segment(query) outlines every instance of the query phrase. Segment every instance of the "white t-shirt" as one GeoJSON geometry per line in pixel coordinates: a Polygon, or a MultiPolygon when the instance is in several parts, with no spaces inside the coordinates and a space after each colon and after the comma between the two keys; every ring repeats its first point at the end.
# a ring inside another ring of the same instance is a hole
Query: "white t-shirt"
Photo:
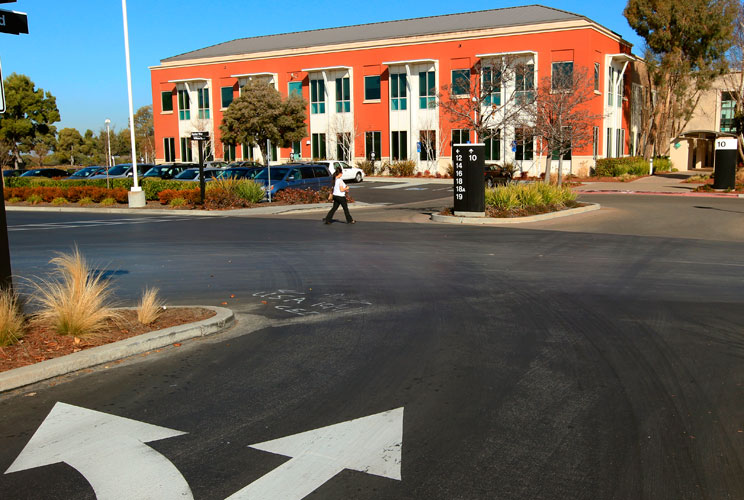
{"type": "Polygon", "coordinates": [[[333,196],[345,197],[345,192],[341,189],[347,187],[341,177],[339,177],[339,178],[335,180],[333,192],[333,196]]]}

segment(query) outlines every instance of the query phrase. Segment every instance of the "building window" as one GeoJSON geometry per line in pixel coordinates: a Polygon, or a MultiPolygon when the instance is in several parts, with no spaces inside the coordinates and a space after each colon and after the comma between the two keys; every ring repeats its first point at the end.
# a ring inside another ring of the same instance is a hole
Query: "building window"
{"type": "Polygon", "coordinates": [[[600,63],[594,63],[594,90],[597,92],[601,91],[600,90],[600,63]]]}
{"type": "Polygon", "coordinates": [[[483,141],[485,145],[485,161],[497,161],[501,160],[500,154],[501,150],[500,130],[497,130],[495,134],[488,138],[483,141]]]}
{"type": "Polygon", "coordinates": [[[515,139],[516,145],[515,160],[528,161],[533,160],[534,145],[532,135],[530,135],[523,129],[519,128],[515,130],[515,139]]]}
{"type": "Polygon", "coordinates": [[[351,159],[351,154],[352,142],[350,133],[339,133],[336,138],[337,144],[336,159],[343,161],[349,162],[351,159]]]}
{"type": "Polygon", "coordinates": [[[288,96],[295,96],[302,97],[302,82],[298,81],[294,82],[289,82],[288,85],[288,96]]]}
{"type": "Polygon", "coordinates": [[[608,84],[609,88],[608,93],[608,105],[612,107],[615,103],[619,108],[622,104],[623,88],[624,87],[623,82],[618,71],[614,67],[610,67],[608,74],[608,84]]]}
{"type": "Polygon", "coordinates": [[[593,127],[592,146],[593,158],[596,160],[598,156],[598,145],[599,127],[595,126],[593,127]]]}
{"type": "Polygon", "coordinates": [[[525,64],[518,67],[515,73],[515,99],[518,105],[523,105],[528,104],[534,101],[535,94],[534,89],[534,64],[525,64]]]}
{"type": "Polygon", "coordinates": [[[252,160],[254,159],[253,150],[253,145],[251,144],[242,144],[241,147],[242,158],[244,161],[247,160],[252,160]]]}
{"type": "Polygon", "coordinates": [[[224,154],[223,159],[227,162],[231,162],[235,161],[236,157],[236,150],[235,145],[230,145],[223,142],[223,150],[224,154]]]}
{"type": "Polygon", "coordinates": [[[364,79],[365,90],[364,99],[370,101],[379,101],[381,97],[380,75],[374,76],[365,76],[364,79]]]}
{"type": "Polygon", "coordinates": [[[221,87],[221,108],[226,108],[232,103],[234,94],[234,90],[232,86],[228,87],[221,87]]]}
{"type": "Polygon", "coordinates": [[[436,107],[436,102],[435,98],[436,92],[435,75],[435,71],[419,72],[419,109],[428,109],[436,107]]]}
{"type": "Polygon", "coordinates": [[[407,110],[407,83],[405,74],[391,74],[390,77],[391,99],[391,110],[407,110]]]}
{"type": "Polygon", "coordinates": [[[609,158],[613,157],[612,152],[612,129],[607,127],[606,132],[606,145],[607,158],[609,158]]]}
{"type": "Polygon", "coordinates": [[[192,162],[193,160],[191,145],[189,138],[183,136],[180,140],[180,146],[181,162],[192,162]]]}
{"type": "Polygon", "coordinates": [[[436,132],[433,130],[421,130],[419,140],[420,147],[419,158],[423,161],[435,160],[437,156],[437,151],[436,132]]]}
{"type": "Polygon", "coordinates": [[[721,132],[736,132],[735,120],[734,119],[736,103],[734,94],[730,92],[722,92],[721,97],[721,106],[720,129],[721,132]]]}
{"type": "Polygon", "coordinates": [[[341,78],[336,78],[336,112],[341,113],[350,112],[350,82],[349,77],[343,77],[341,78]]]}
{"type": "Polygon", "coordinates": [[[483,68],[482,85],[482,91],[484,104],[499,106],[501,105],[501,96],[502,78],[500,69],[487,66],[483,68]]]}
{"type": "Polygon", "coordinates": [[[292,144],[292,153],[293,159],[300,159],[301,157],[301,141],[293,141],[292,144]]]}
{"type": "Polygon", "coordinates": [[[272,143],[270,145],[270,150],[268,151],[269,161],[277,161],[279,160],[277,147],[276,144],[272,143]]]}
{"type": "Polygon", "coordinates": [[[462,69],[460,70],[451,70],[452,86],[452,95],[470,95],[470,69],[462,69]]]}
{"type": "Polygon", "coordinates": [[[392,157],[392,161],[407,160],[408,156],[407,145],[408,147],[407,131],[392,131],[392,142],[391,147],[392,157]]]}
{"type": "Polygon", "coordinates": [[[571,91],[573,84],[573,64],[572,60],[567,62],[552,62],[551,87],[553,91],[571,91]]]}
{"type": "Polygon", "coordinates": [[[326,159],[326,134],[319,134],[315,133],[317,134],[312,134],[312,142],[311,140],[312,148],[311,154],[314,159],[326,159]]]}
{"type": "Polygon", "coordinates": [[[178,98],[179,116],[179,120],[190,120],[190,99],[187,90],[178,90],[178,98]]]}
{"type": "Polygon", "coordinates": [[[311,96],[311,114],[325,114],[325,85],[324,80],[310,80],[311,96]]]}
{"type": "Polygon", "coordinates": [[[381,131],[369,131],[365,133],[365,155],[367,160],[373,160],[373,152],[374,154],[374,159],[379,160],[381,156],[381,131]]]}
{"type": "Polygon", "coordinates": [[[172,137],[164,137],[164,162],[175,162],[176,158],[175,157],[175,139],[172,137]]]}
{"type": "Polygon", "coordinates": [[[209,88],[197,88],[198,106],[198,119],[210,119],[210,111],[209,88]]]}
{"type": "Polygon", "coordinates": [[[470,129],[452,129],[452,140],[451,145],[460,144],[465,144],[470,143],[470,129]]]}
{"type": "Polygon", "coordinates": [[[616,157],[622,157],[624,152],[623,149],[625,134],[625,129],[616,129],[616,157]]]}
{"type": "Polygon", "coordinates": [[[167,91],[165,92],[161,92],[161,96],[162,112],[173,112],[173,95],[171,91],[167,91]]]}

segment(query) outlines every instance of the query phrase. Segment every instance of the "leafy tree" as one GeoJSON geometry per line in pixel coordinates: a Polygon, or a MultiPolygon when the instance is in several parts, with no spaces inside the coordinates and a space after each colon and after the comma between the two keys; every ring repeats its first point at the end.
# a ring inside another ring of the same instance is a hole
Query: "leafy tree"
{"type": "Polygon", "coordinates": [[[269,83],[258,80],[249,82],[242,90],[242,94],[229,105],[223,116],[223,122],[220,127],[223,142],[233,145],[244,144],[258,144],[264,158],[268,158],[266,147],[267,140],[280,147],[289,147],[293,141],[298,141],[307,136],[307,129],[305,124],[307,103],[301,97],[293,95],[283,100],[280,93],[269,83]]]}
{"type": "Polygon", "coordinates": [[[57,143],[57,147],[55,155],[56,159],[60,163],[69,163],[74,166],[76,158],[80,164],[81,162],[84,142],[83,138],[77,129],[73,128],[62,128],[59,133],[57,143]]]}
{"type": "Polygon", "coordinates": [[[146,163],[155,158],[154,127],[153,123],[152,106],[148,105],[138,109],[134,116],[135,138],[137,151],[143,156],[146,163]]]}
{"type": "Polygon", "coordinates": [[[680,132],[689,120],[702,91],[708,88],[713,78],[725,73],[727,69],[725,56],[732,44],[733,26],[738,4],[735,0],[629,0],[624,12],[629,24],[647,43],[646,60],[648,67],[648,86],[651,91],[646,93],[644,107],[650,111],[648,132],[644,139],[644,156],[648,158],[654,153],[667,154],[669,146],[669,140],[680,132]]]}
{"type": "Polygon", "coordinates": [[[4,80],[6,103],[6,112],[0,116],[0,140],[6,141],[10,147],[16,167],[21,160],[20,152],[29,152],[40,138],[50,133],[52,124],[61,120],[55,97],[41,89],[37,89],[29,77],[13,73],[4,80]]]}
{"type": "Polygon", "coordinates": [[[38,138],[31,152],[37,162],[39,167],[43,166],[45,158],[57,148],[56,127],[52,126],[50,129],[50,133],[44,135],[38,138]]]}

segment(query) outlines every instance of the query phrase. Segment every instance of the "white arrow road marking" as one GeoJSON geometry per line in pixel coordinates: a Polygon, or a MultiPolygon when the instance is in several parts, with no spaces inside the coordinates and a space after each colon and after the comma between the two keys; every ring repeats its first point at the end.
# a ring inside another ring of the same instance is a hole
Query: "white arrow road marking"
{"type": "Polygon", "coordinates": [[[292,459],[230,496],[227,500],[266,500],[271,499],[300,500],[346,468],[401,481],[401,462],[403,419],[403,407],[393,410],[253,445],[252,448],[292,457],[292,459]]]}
{"type": "Polygon", "coordinates": [[[163,500],[176,499],[187,500],[193,498],[190,488],[184,478],[172,463],[159,453],[143,443],[183,435],[182,432],[66,404],[58,402],[17,458],[5,473],[9,473],[64,462],[79,471],[93,487],[98,500],[140,499],[155,498],[163,500]]]}

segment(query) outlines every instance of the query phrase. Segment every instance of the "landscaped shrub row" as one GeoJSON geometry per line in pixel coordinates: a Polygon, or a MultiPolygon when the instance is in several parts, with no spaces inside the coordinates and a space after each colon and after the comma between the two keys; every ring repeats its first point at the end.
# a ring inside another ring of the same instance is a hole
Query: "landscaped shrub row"
{"type": "Polygon", "coordinates": [[[540,182],[529,184],[522,184],[510,183],[486,190],[485,198],[486,206],[502,211],[539,209],[546,208],[561,208],[574,203],[577,195],[567,187],[557,186],[540,182]]]}
{"type": "MultiPolygon", "coordinates": [[[[610,158],[598,159],[593,174],[594,176],[603,177],[619,177],[625,175],[647,175],[649,172],[649,162],[642,157],[636,156],[632,157],[610,158]]],[[[667,172],[671,170],[671,162],[669,158],[661,157],[656,157],[654,160],[654,172],[667,172]]]]}
{"type": "Polygon", "coordinates": [[[357,161],[356,164],[358,168],[362,169],[367,176],[376,175],[383,175],[388,174],[397,177],[409,177],[414,175],[416,164],[416,162],[411,160],[390,162],[384,161],[377,166],[373,162],[364,160],[366,161],[357,161]]]}
{"type": "Polygon", "coordinates": [[[4,197],[6,201],[16,197],[19,201],[41,202],[51,202],[57,198],[63,198],[73,203],[85,198],[89,198],[93,202],[98,203],[107,198],[112,198],[119,203],[128,203],[128,190],[120,187],[109,189],[92,186],[74,186],[72,187],[6,187],[4,190],[4,197]]]}
{"type": "MultiPolygon", "coordinates": [[[[6,188],[35,187],[63,188],[78,187],[91,187],[106,188],[106,179],[80,180],[57,180],[31,177],[27,178],[21,177],[12,177],[5,180],[6,184],[6,188]]],[[[193,189],[195,184],[187,181],[152,179],[141,179],[140,185],[145,194],[147,200],[159,200],[158,193],[164,190],[185,190],[193,189]]],[[[125,179],[109,179],[109,185],[113,188],[118,188],[130,190],[133,185],[133,180],[129,178],[125,179]]]]}

